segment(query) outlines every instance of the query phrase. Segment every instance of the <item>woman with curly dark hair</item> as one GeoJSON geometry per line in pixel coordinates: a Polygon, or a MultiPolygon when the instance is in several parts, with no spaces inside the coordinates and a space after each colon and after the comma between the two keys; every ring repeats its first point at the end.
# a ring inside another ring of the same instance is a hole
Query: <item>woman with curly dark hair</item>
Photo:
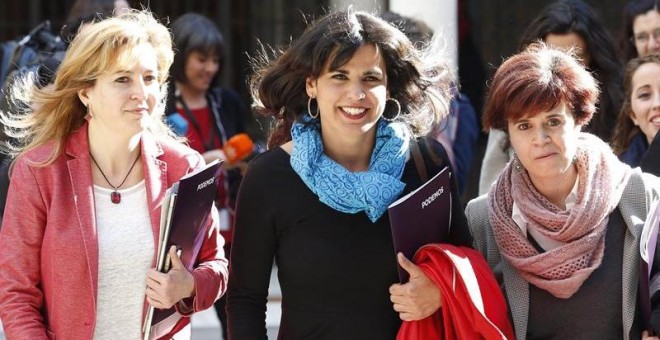
{"type": "MultiPolygon", "coordinates": [[[[416,278],[403,285],[398,284],[397,265],[386,209],[393,201],[418,187],[421,181],[408,148],[448,111],[450,78],[436,43],[425,54],[415,49],[403,33],[374,15],[350,10],[331,13],[316,21],[274,61],[264,55],[251,82],[255,108],[262,113],[274,117],[276,125],[269,141],[270,150],[253,159],[239,190],[231,264],[232,277],[227,300],[230,339],[260,339],[266,337],[265,320],[266,300],[273,259],[277,262],[283,302],[279,339],[394,339],[403,320],[419,320],[435,313],[441,306],[440,291],[419,268],[400,255],[399,264],[416,278]],[[419,300],[405,294],[410,291],[419,292],[419,300]]],[[[453,209],[448,243],[470,246],[471,242],[454,181],[451,186],[453,209]]],[[[427,139],[419,145],[430,177],[446,166],[453,172],[445,151],[439,143],[427,139]]]]}

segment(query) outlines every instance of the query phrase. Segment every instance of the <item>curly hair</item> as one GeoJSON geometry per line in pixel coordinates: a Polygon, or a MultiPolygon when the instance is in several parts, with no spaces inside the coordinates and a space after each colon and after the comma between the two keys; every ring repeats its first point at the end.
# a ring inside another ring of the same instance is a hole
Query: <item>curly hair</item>
{"type": "Polygon", "coordinates": [[[385,59],[389,95],[400,102],[401,112],[397,119],[407,124],[414,136],[426,134],[429,128],[447,114],[450,96],[450,77],[442,48],[437,40],[424,50],[417,50],[403,33],[383,20],[368,13],[349,9],[345,11],[333,12],[317,20],[283,52],[267,51],[264,46],[258,56],[251,60],[256,71],[249,81],[255,111],[275,118],[275,127],[269,139],[268,146],[273,147],[291,140],[290,130],[294,122],[306,112],[307,100],[305,81],[308,77],[317,78],[326,64],[332,71],[347,63],[360,47],[367,44],[375,44],[385,59]]]}

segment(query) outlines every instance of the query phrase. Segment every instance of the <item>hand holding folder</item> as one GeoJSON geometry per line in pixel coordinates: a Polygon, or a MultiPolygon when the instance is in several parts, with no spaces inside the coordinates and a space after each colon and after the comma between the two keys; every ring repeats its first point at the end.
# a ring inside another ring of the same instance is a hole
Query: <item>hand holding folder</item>
{"type": "MultiPolygon", "coordinates": [[[[178,252],[175,262],[178,269],[193,271],[195,263],[203,242],[216,195],[221,162],[217,160],[208,164],[203,168],[182,178],[168,189],[161,208],[161,225],[157,257],[156,276],[166,275],[167,254],[170,247],[175,246],[178,252]]],[[[153,305],[149,305],[143,327],[143,339],[146,340],[161,337],[169,332],[182,316],[173,307],[168,309],[155,309],[153,305]]],[[[170,253],[170,257],[176,254],[170,253]]]]}
{"type": "Polygon", "coordinates": [[[163,272],[159,272],[154,269],[150,271],[147,276],[147,289],[146,294],[149,299],[149,303],[156,308],[165,309],[172,308],[177,302],[194,294],[194,278],[191,273],[187,270],[180,259],[181,253],[181,248],[172,246],[167,254],[167,258],[163,272]]]}
{"type": "Polygon", "coordinates": [[[397,253],[397,261],[399,265],[409,276],[408,282],[404,284],[394,284],[390,286],[389,290],[393,304],[394,310],[398,312],[401,319],[405,321],[418,320],[424,319],[437,311],[442,305],[442,297],[441,292],[437,285],[426,275],[420,267],[405,257],[402,253],[397,253]],[[409,293],[414,290],[414,293],[409,293]]]}

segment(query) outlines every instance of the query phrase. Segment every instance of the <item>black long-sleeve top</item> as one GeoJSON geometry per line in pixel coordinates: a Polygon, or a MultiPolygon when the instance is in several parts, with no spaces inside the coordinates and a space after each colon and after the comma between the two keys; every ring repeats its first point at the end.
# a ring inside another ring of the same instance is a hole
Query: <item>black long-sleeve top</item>
{"type": "MultiPolygon", "coordinates": [[[[275,258],[282,295],[282,313],[278,339],[395,339],[401,322],[390,301],[388,289],[391,284],[398,282],[397,266],[387,212],[373,224],[363,212],[352,214],[339,212],[320,202],[291,167],[289,154],[279,147],[261,155],[253,160],[239,190],[234,240],[230,262],[230,275],[227,304],[230,339],[266,339],[265,314],[270,272],[275,258]]],[[[452,222],[448,243],[469,246],[473,244],[454,180],[451,190],[453,202],[452,222]]],[[[430,177],[446,166],[451,167],[445,151],[439,143],[427,139],[420,147],[430,177]],[[430,157],[427,146],[431,146],[435,157],[430,157]]],[[[407,185],[401,195],[406,194],[422,184],[412,157],[406,164],[401,180],[407,185]]]]}

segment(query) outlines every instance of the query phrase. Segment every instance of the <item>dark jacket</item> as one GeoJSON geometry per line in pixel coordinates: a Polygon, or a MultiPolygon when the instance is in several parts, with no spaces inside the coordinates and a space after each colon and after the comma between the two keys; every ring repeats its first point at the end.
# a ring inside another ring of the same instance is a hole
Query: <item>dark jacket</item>
{"type": "Polygon", "coordinates": [[[626,151],[622,153],[619,157],[621,161],[633,167],[639,166],[641,160],[648,148],[648,143],[644,134],[640,132],[631,141],[626,151]]]}
{"type": "Polygon", "coordinates": [[[653,174],[660,177],[660,133],[657,133],[641,159],[640,164],[642,171],[653,174]]]}

